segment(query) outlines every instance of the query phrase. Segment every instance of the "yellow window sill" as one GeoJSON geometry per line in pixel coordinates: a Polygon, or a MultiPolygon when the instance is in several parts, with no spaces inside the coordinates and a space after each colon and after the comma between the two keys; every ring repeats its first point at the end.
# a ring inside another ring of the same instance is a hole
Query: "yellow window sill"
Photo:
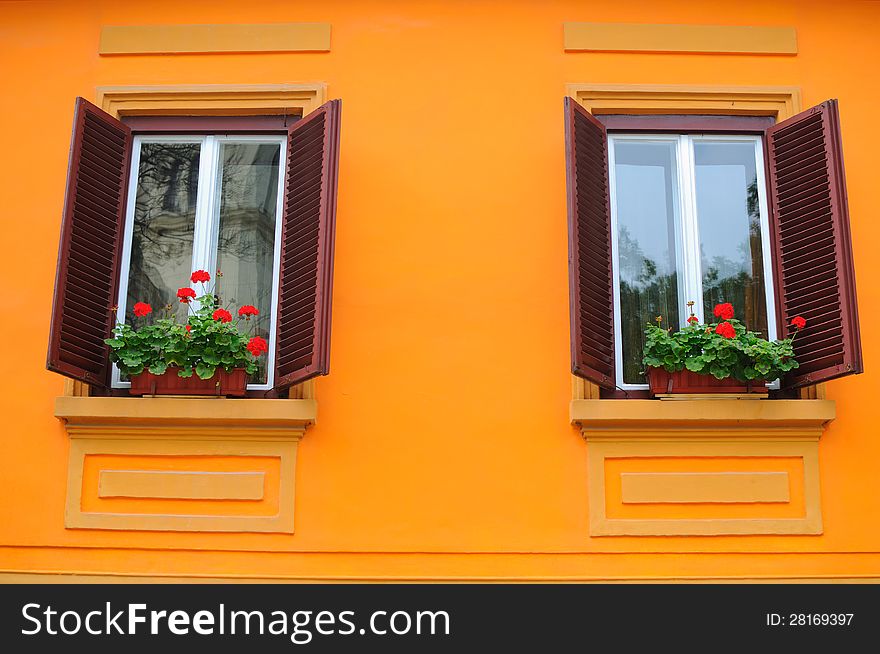
{"type": "Polygon", "coordinates": [[[831,400],[747,400],[721,399],[664,401],[660,400],[622,400],[582,399],[570,403],[570,421],[580,426],[586,438],[599,437],[607,431],[623,428],[641,428],[651,432],[685,427],[689,429],[714,428],[720,433],[724,430],[750,428],[788,428],[818,430],[819,434],[824,426],[835,418],[835,403],[831,400]]]}
{"type": "Polygon", "coordinates": [[[63,421],[70,440],[65,521],[66,528],[141,531],[247,532],[294,533],[295,468],[298,444],[308,426],[316,422],[317,406],[315,399],[139,398],[64,396],[56,398],[55,415],[63,421]]]}
{"type": "Polygon", "coordinates": [[[255,428],[289,428],[294,431],[302,431],[308,426],[315,423],[317,418],[317,402],[312,399],[232,399],[223,398],[115,397],[61,396],[56,398],[55,415],[66,423],[68,428],[89,425],[129,424],[144,426],[228,426],[240,429],[255,428]]]}
{"type": "Polygon", "coordinates": [[[835,402],[827,400],[586,400],[578,399],[570,404],[570,417],[587,442],[590,536],[637,536],[814,535],[822,533],[818,443],[826,424],[835,418],[835,402]]]}

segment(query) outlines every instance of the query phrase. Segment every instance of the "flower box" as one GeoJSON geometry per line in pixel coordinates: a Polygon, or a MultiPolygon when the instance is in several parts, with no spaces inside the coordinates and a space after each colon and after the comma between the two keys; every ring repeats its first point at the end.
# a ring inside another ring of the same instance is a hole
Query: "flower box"
{"type": "Polygon", "coordinates": [[[192,287],[180,287],[177,292],[178,301],[187,307],[186,322],[179,322],[172,303],[166,305],[158,318],[149,303],[138,302],[133,305],[133,324],[118,322],[105,342],[110,348],[110,359],[122,374],[131,379],[129,395],[224,396],[246,396],[248,377],[258,372],[258,357],[268,353],[268,344],[264,338],[253,334],[260,311],[253,305],[239,306],[236,320],[231,311],[221,306],[219,296],[206,286],[212,276],[204,270],[196,270],[190,277],[191,284],[200,284],[203,290],[201,297],[192,287]]]}
{"type": "Polygon", "coordinates": [[[202,379],[195,374],[185,378],[178,375],[179,368],[169,367],[163,375],[155,375],[146,371],[131,377],[131,386],[128,392],[132,395],[172,395],[227,396],[240,397],[245,395],[248,376],[247,371],[243,368],[237,368],[229,372],[219,367],[212,378],[202,379]]]}
{"type": "Polygon", "coordinates": [[[768,390],[765,380],[755,380],[748,382],[744,382],[731,377],[720,380],[710,374],[698,374],[685,369],[670,373],[663,368],[655,367],[647,367],[647,376],[652,397],[662,395],[685,394],[767,394],[768,390]]]}

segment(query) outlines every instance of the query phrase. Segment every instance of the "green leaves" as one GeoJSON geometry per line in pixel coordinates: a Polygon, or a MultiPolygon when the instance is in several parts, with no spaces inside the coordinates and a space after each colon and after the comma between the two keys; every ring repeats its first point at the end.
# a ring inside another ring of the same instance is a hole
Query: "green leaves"
{"type": "Polygon", "coordinates": [[[112,337],[104,340],[110,346],[110,358],[126,376],[138,375],[146,369],[157,375],[164,374],[169,368],[176,369],[179,376],[186,378],[196,374],[203,379],[211,379],[219,366],[230,372],[236,368],[245,368],[251,376],[257,372],[257,361],[248,351],[246,346],[250,335],[239,333],[239,319],[225,323],[213,320],[212,314],[217,306],[216,296],[208,294],[197,299],[190,307],[187,323],[181,325],[169,311],[164,318],[152,313],[152,323],[143,318],[137,322],[141,326],[136,330],[126,324],[118,324],[114,327],[112,337]]]}
{"type": "Polygon", "coordinates": [[[213,377],[216,371],[216,366],[200,362],[196,364],[195,371],[197,376],[202,379],[209,379],[213,377]]]}
{"type": "Polygon", "coordinates": [[[718,322],[707,325],[690,324],[676,332],[650,324],[645,331],[645,344],[643,364],[648,367],[660,367],[669,372],[675,372],[685,369],[700,374],[710,374],[719,379],[733,377],[741,381],[749,381],[758,379],[773,380],[798,367],[790,338],[779,341],[768,341],[755,332],[750,332],[738,319],[727,320],[733,328],[735,334],[734,338],[727,338],[715,332],[718,322]]]}

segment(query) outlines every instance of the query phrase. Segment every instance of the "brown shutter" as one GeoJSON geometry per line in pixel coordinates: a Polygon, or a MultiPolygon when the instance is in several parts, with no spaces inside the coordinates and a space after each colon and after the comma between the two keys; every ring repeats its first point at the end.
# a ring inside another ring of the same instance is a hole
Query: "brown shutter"
{"type": "Polygon", "coordinates": [[[61,232],[47,364],[48,369],[98,387],[108,386],[111,367],[104,338],[109,337],[116,315],[112,308],[117,303],[119,264],[132,138],[130,128],[82,98],[76,99],[65,201],[61,232]]]}
{"type": "Polygon", "coordinates": [[[807,320],[806,329],[795,339],[795,353],[800,366],[783,380],[783,388],[795,388],[863,371],[846,191],[837,101],[830,100],[822,104],[766,129],[773,229],[774,275],[780,335],[786,334],[793,317],[800,315],[807,320]]]}
{"type": "Polygon", "coordinates": [[[572,98],[565,98],[565,119],[566,171],[568,199],[570,308],[572,373],[608,389],[615,389],[615,352],[611,234],[608,174],[607,132],[604,126],[572,98]]]}
{"type": "Polygon", "coordinates": [[[289,128],[286,180],[283,214],[279,292],[276,340],[275,391],[329,372],[330,327],[341,101],[333,99],[289,128]]]}

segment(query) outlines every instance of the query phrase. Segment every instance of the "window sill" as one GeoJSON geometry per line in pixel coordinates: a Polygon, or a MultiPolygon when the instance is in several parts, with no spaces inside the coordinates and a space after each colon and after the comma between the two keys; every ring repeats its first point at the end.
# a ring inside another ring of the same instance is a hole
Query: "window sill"
{"type": "Polygon", "coordinates": [[[817,439],[824,426],[835,418],[835,403],[830,400],[769,400],[703,399],[668,401],[656,400],[633,400],[577,399],[570,403],[571,422],[580,426],[586,439],[601,437],[605,432],[622,428],[646,428],[646,433],[684,427],[691,429],[707,427],[715,430],[755,428],[788,428],[816,430],[817,439]]]}
{"type": "Polygon", "coordinates": [[[61,396],[56,398],[55,415],[66,423],[68,430],[84,426],[132,424],[142,426],[226,426],[238,429],[257,428],[289,428],[294,431],[304,431],[306,427],[315,423],[317,418],[317,402],[312,399],[232,399],[213,397],[188,398],[184,397],[107,397],[61,396]]]}
{"type": "Polygon", "coordinates": [[[591,536],[809,535],[822,534],[818,443],[826,425],[835,418],[835,402],[827,400],[589,400],[573,400],[570,407],[571,422],[579,427],[588,445],[588,483],[591,536]]]}
{"type": "Polygon", "coordinates": [[[136,398],[64,396],[56,398],[55,415],[63,421],[70,440],[65,527],[80,529],[169,531],[293,533],[296,453],[307,426],[316,423],[317,405],[314,399],[269,400],[265,399],[232,400],[220,398],[136,398]]]}

